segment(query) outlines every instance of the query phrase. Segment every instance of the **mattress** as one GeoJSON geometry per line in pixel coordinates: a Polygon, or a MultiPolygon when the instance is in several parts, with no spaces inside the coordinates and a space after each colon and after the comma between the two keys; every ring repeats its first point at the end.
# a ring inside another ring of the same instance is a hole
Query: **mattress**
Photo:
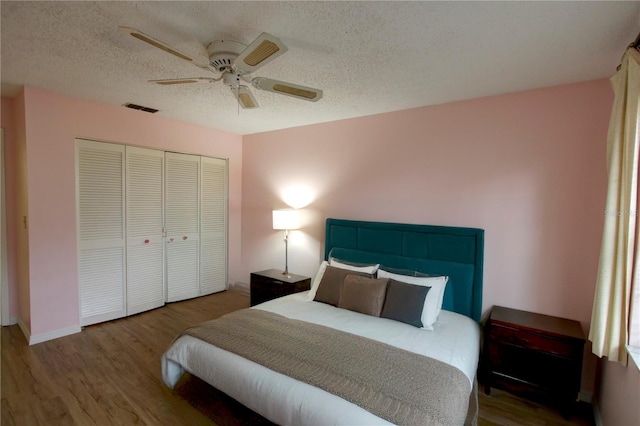
{"type": "MultiPolygon", "coordinates": [[[[345,400],[318,388],[288,377],[234,354],[208,344],[190,336],[183,336],[176,340],[162,358],[163,380],[170,387],[174,386],[185,371],[195,375],[273,422],[280,424],[336,424],[353,425],[388,424],[390,423],[345,400]]],[[[479,356],[480,328],[476,322],[462,315],[442,310],[433,331],[421,329],[389,319],[373,317],[308,300],[306,291],[270,301],[253,307],[292,318],[322,325],[382,342],[393,346],[440,360],[461,370],[473,385],[479,356]]]]}

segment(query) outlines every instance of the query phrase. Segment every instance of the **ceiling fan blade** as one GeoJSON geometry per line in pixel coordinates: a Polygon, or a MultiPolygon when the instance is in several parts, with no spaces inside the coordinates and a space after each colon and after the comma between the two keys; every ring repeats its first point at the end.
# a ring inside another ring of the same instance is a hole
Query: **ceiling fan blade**
{"type": "Polygon", "coordinates": [[[180,58],[191,63],[196,66],[203,69],[208,69],[208,63],[204,63],[196,60],[184,53],[158,40],[135,29],[130,27],[120,26],[119,31],[125,34],[131,35],[133,37],[180,58]]]}
{"type": "Polygon", "coordinates": [[[234,61],[234,65],[237,69],[246,73],[250,73],[258,69],[289,50],[280,39],[268,33],[262,33],[244,50],[240,54],[234,61]]]}
{"type": "Polygon", "coordinates": [[[260,107],[254,96],[247,86],[241,85],[238,87],[231,87],[231,89],[243,109],[252,109],[260,107]]]}
{"type": "Polygon", "coordinates": [[[286,82],[260,77],[252,79],[252,85],[259,89],[297,98],[308,101],[315,102],[319,100],[323,97],[323,92],[322,90],[309,87],[286,82]]]}
{"type": "Polygon", "coordinates": [[[221,80],[218,78],[198,77],[196,78],[169,79],[152,80],[148,80],[149,82],[164,85],[188,84],[193,83],[209,83],[221,80]]]}

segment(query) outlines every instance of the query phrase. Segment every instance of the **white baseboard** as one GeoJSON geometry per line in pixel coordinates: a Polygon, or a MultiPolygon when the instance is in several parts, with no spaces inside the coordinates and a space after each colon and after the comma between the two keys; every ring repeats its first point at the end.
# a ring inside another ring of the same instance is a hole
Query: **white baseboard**
{"type": "Polygon", "coordinates": [[[30,339],[30,332],[28,328],[21,318],[18,318],[17,323],[19,327],[22,331],[27,341],[28,343],[30,339]]]}
{"type": "Polygon", "coordinates": [[[55,330],[48,332],[35,335],[31,335],[29,340],[29,344],[32,345],[36,344],[73,334],[81,332],[81,325],[74,325],[61,329],[55,330]]]}
{"type": "Polygon", "coordinates": [[[250,288],[249,284],[241,282],[236,281],[236,282],[229,285],[229,289],[241,292],[248,294],[250,293],[250,288]]]}
{"type": "Polygon", "coordinates": [[[8,321],[6,324],[2,324],[2,326],[9,326],[18,324],[18,318],[16,317],[9,317],[8,321]]]}

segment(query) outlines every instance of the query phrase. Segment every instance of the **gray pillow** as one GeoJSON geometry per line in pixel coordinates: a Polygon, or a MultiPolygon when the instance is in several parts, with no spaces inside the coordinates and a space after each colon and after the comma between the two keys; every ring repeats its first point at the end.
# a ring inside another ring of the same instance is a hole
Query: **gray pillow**
{"type": "Polygon", "coordinates": [[[421,318],[426,296],[431,287],[415,285],[394,280],[393,278],[389,278],[384,306],[382,310],[381,317],[403,322],[421,328],[423,325],[421,318]]]}
{"type": "Polygon", "coordinates": [[[349,274],[345,278],[338,307],[373,316],[379,317],[384,303],[387,287],[388,278],[379,279],[370,278],[349,274]]]}
{"type": "Polygon", "coordinates": [[[345,269],[327,266],[316,293],[314,301],[325,303],[335,306],[338,306],[345,277],[350,274],[372,278],[372,274],[363,273],[345,269]]]}

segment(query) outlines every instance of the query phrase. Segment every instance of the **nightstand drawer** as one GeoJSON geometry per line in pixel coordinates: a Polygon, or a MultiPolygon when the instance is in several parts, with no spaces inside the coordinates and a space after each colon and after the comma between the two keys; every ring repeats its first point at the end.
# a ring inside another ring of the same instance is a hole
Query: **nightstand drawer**
{"type": "Polygon", "coordinates": [[[516,378],[520,384],[534,385],[538,388],[542,388],[554,393],[560,393],[570,391],[574,386],[574,380],[565,380],[559,381],[557,377],[575,377],[569,372],[580,373],[575,368],[575,363],[571,358],[561,357],[545,352],[540,352],[523,347],[493,341],[487,349],[492,363],[492,372],[506,378],[516,378]]]}
{"type": "Polygon", "coordinates": [[[500,325],[494,324],[490,330],[489,336],[494,341],[526,348],[530,350],[550,353],[571,358],[582,356],[582,344],[576,346],[566,339],[556,339],[550,336],[546,336],[500,325]]]}
{"type": "Polygon", "coordinates": [[[310,289],[311,278],[293,274],[284,275],[280,270],[273,269],[252,273],[251,274],[250,290],[251,296],[251,306],[294,293],[305,291],[310,289]]]}
{"type": "Polygon", "coordinates": [[[254,287],[278,287],[278,286],[282,287],[287,285],[291,285],[290,283],[286,283],[279,279],[264,277],[256,274],[252,274],[251,279],[251,285],[254,287]]]}

